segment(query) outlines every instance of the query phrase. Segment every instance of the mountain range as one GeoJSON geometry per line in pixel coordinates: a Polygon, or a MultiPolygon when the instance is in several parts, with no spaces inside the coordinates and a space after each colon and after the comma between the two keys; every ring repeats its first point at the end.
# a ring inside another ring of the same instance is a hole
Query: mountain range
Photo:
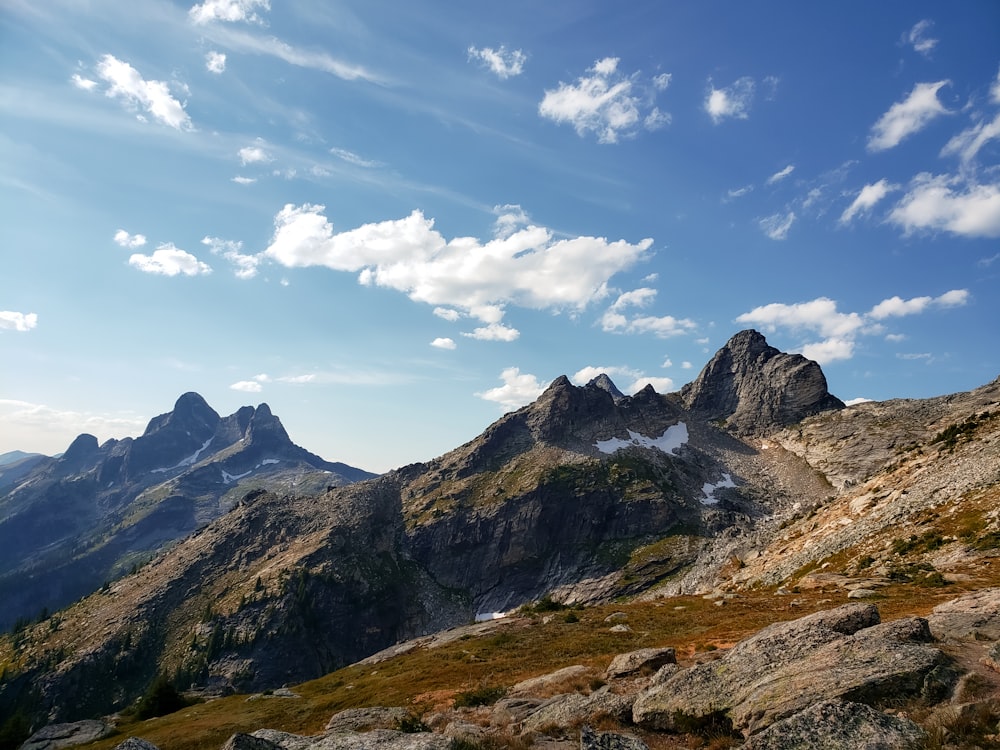
{"type": "Polygon", "coordinates": [[[53,721],[90,718],[129,706],[159,672],[206,695],[267,690],[321,676],[398,643],[541,601],[580,606],[697,594],[723,597],[743,591],[822,591],[843,599],[896,582],[974,587],[977,580],[992,580],[1000,542],[1000,379],[973,391],[930,399],[869,402],[847,407],[831,393],[817,363],[773,349],[757,331],[741,331],[721,348],[694,381],[675,393],[659,394],[650,387],[625,397],[605,374],[580,387],[560,376],[531,404],[503,416],[475,439],[429,462],[405,466],[377,477],[319,460],[291,444],[266,405],[221,419],[196,394],[183,395],[172,412],[153,419],[143,438],[100,445],[82,435],[61,458],[41,461],[2,500],[4,525],[33,509],[37,521],[4,538],[4,548],[61,523],[42,541],[19,547],[22,572],[47,560],[43,546],[71,551],[71,562],[49,568],[51,582],[84,560],[128,561],[110,539],[145,540],[133,569],[68,607],[0,640],[0,709],[22,706],[53,721]],[[278,445],[303,478],[277,485],[268,470],[278,445]],[[91,524],[90,544],[74,550],[82,518],[91,524]]]}

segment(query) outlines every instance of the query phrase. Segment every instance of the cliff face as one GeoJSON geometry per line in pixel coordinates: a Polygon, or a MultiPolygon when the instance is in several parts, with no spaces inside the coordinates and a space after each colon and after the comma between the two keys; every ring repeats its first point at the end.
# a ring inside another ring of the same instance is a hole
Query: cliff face
{"type": "Polygon", "coordinates": [[[800,421],[805,417],[825,411],[845,408],[844,404],[828,391],[826,379],[819,365],[801,355],[784,353],[768,345],[764,337],[756,331],[746,330],[735,335],[717,352],[695,380],[680,391],[685,407],[706,420],[724,422],[727,429],[740,434],[763,434],[800,421]]]}

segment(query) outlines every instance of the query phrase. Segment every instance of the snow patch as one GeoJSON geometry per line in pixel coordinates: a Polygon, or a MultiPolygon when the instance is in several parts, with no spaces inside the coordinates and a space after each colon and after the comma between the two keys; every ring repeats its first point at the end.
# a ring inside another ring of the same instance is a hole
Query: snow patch
{"type": "Polygon", "coordinates": [[[703,485],[703,492],[705,497],[701,499],[702,504],[707,505],[715,505],[718,501],[714,494],[717,489],[728,488],[733,488],[737,486],[733,481],[730,474],[724,473],[721,481],[715,484],[707,483],[703,485]]]}
{"type": "Polygon", "coordinates": [[[268,465],[281,463],[280,459],[275,459],[264,459],[252,468],[243,474],[235,475],[230,474],[223,469],[222,474],[224,484],[229,484],[240,480],[248,476],[263,466],[268,465]]]}
{"type": "Polygon", "coordinates": [[[506,612],[486,612],[476,614],[475,618],[475,622],[484,622],[499,619],[506,617],[506,612]]]}
{"type": "Polygon", "coordinates": [[[629,440],[624,440],[617,437],[595,443],[595,447],[600,451],[607,454],[612,454],[618,450],[629,447],[655,448],[667,454],[675,455],[677,450],[688,442],[689,437],[686,423],[682,422],[669,427],[659,438],[652,438],[644,436],[629,429],[629,440]]]}
{"type": "Polygon", "coordinates": [[[162,473],[175,470],[182,467],[194,465],[197,461],[199,457],[208,447],[211,443],[214,437],[210,437],[194,454],[182,460],[173,467],[153,469],[151,473],[162,473]]]}

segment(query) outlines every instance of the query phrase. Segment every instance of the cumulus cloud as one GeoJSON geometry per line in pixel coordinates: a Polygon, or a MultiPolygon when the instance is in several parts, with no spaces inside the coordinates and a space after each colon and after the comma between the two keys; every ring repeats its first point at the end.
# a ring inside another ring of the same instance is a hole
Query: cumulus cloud
{"type": "Polygon", "coordinates": [[[649,376],[638,370],[625,366],[587,366],[577,371],[570,379],[574,384],[581,386],[589,382],[601,374],[605,374],[614,381],[623,393],[633,395],[647,386],[651,384],[656,392],[665,393],[674,389],[672,378],[649,376]]]}
{"type": "Polygon", "coordinates": [[[205,2],[190,7],[189,16],[195,24],[203,24],[214,21],[263,23],[263,19],[257,14],[257,10],[266,11],[271,10],[269,0],[205,0],[205,2]]]}
{"type": "Polygon", "coordinates": [[[521,50],[508,50],[502,45],[496,49],[487,47],[479,48],[472,46],[468,47],[468,60],[473,61],[478,61],[501,79],[505,79],[519,75],[523,72],[523,66],[527,59],[527,55],[521,50]]]}
{"type": "Polygon", "coordinates": [[[228,240],[207,236],[200,241],[210,249],[213,254],[220,255],[228,261],[233,264],[236,277],[242,279],[248,279],[253,278],[257,275],[261,257],[257,255],[246,254],[242,252],[242,242],[228,240]]]}
{"type": "Polygon", "coordinates": [[[462,336],[484,341],[496,341],[511,342],[519,338],[520,333],[517,329],[506,326],[500,323],[491,323],[486,326],[475,328],[473,332],[463,332],[462,336]]]}
{"type": "Polygon", "coordinates": [[[769,185],[774,184],[788,177],[795,169],[794,165],[789,164],[786,167],[769,177],[766,182],[769,185]]]}
{"type": "Polygon", "coordinates": [[[74,74],[71,78],[71,82],[78,88],[85,91],[91,91],[99,85],[98,82],[91,79],[84,78],[78,74],[74,74]]]}
{"type": "MultiPolygon", "coordinates": [[[[405,218],[369,224],[338,233],[324,215],[324,206],[288,204],[275,216],[275,233],[264,256],[286,267],[322,266],[337,271],[358,273],[359,283],[394,289],[407,295],[414,301],[467,313],[487,324],[499,323],[506,303],[534,309],[579,311],[608,295],[608,279],[646,257],[653,241],[647,238],[636,243],[593,237],[579,237],[555,240],[548,229],[531,225],[485,242],[469,236],[446,240],[419,210],[405,218]]],[[[494,328],[492,334],[512,335],[494,328]]]]}
{"type": "Polygon", "coordinates": [[[13,311],[0,311],[0,330],[12,330],[20,332],[26,332],[32,330],[37,326],[38,316],[36,313],[25,313],[13,311]]]}
{"type": "Polygon", "coordinates": [[[791,227],[796,219],[796,215],[793,210],[786,213],[779,213],[757,220],[761,229],[770,239],[777,240],[782,240],[786,239],[791,227]]]}
{"type": "Polygon", "coordinates": [[[669,80],[662,77],[667,74],[657,75],[649,86],[641,83],[637,73],[627,76],[618,71],[619,58],[609,57],[598,61],[572,84],[563,82],[555,89],[546,91],[538,110],[540,115],[557,123],[571,124],[581,137],[593,132],[601,143],[610,144],[618,142],[620,138],[634,136],[640,125],[648,130],[657,129],[670,122],[670,115],[653,106],[652,98],[669,80]]]}
{"type": "Polygon", "coordinates": [[[704,108],[716,125],[727,118],[747,119],[754,95],[756,86],[753,77],[741,77],[730,86],[722,89],[716,89],[710,81],[709,89],[704,102],[704,108]]]}
{"type": "Polygon", "coordinates": [[[241,392],[250,393],[258,393],[262,391],[263,387],[261,383],[254,380],[245,380],[243,381],[239,381],[230,385],[230,389],[241,392]]]}
{"type": "Polygon", "coordinates": [[[494,206],[493,212],[497,217],[494,224],[494,236],[498,238],[505,238],[509,237],[519,230],[529,225],[530,220],[527,214],[521,206],[516,204],[507,204],[494,206]]]}
{"type": "Polygon", "coordinates": [[[937,93],[944,86],[951,83],[947,79],[932,83],[917,83],[905,100],[893,104],[887,112],[883,114],[873,126],[867,145],[868,151],[875,152],[886,150],[897,146],[901,141],[924,128],[938,116],[951,113],[938,101],[937,93]]]}
{"type": "Polygon", "coordinates": [[[148,273],[173,277],[182,274],[188,276],[202,275],[211,273],[211,267],[200,261],[193,255],[176,247],[171,243],[163,243],[150,255],[134,254],[130,257],[128,263],[139,270],[148,273]]]}
{"type": "Polygon", "coordinates": [[[908,234],[919,230],[946,231],[960,236],[995,238],[1000,236],[1000,183],[986,184],[969,183],[958,177],[922,173],[912,180],[905,195],[890,212],[889,221],[901,227],[908,234]]]}
{"type": "Polygon", "coordinates": [[[875,183],[865,185],[848,208],[842,214],[839,220],[841,224],[848,224],[859,214],[867,213],[892,190],[896,190],[899,186],[891,184],[884,178],[875,183]]]}
{"type": "Polygon", "coordinates": [[[256,138],[254,145],[241,148],[238,153],[242,165],[245,166],[249,164],[260,163],[267,163],[273,160],[271,155],[266,151],[264,139],[256,138]]]}
{"type": "Polygon", "coordinates": [[[436,307],[433,311],[434,315],[450,322],[454,322],[460,319],[461,315],[459,311],[453,309],[440,307],[436,307]]]}
{"type": "Polygon", "coordinates": [[[220,74],[225,71],[226,63],[226,55],[223,53],[215,51],[211,51],[206,54],[206,69],[210,72],[217,74],[220,74]]]}
{"type": "Polygon", "coordinates": [[[114,236],[114,242],[124,248],[133,249],[144,246],[147,242],[147,238],[141,234],[132,235],[123,229],[119,229],[114,236]]]}
{"type": "Polygon", "coordinates": [[[619,295],[613,304],[605,311],[600,320],[601,327],[605,332],[639,334],[652,334],[660,338],[667,338],[688,333],[696,328],[696,324],[689,319],[681,319],[670,316],[628,315],[629,308],[645,308],[654,300],[657,293],[653,288],[640,288],[619,295]]]}
{"type": "Polygon", "coordinates": [[[839,312],[836,301],[823,297],[807,302],[791,304],[773,303],[756,308],[737,317],[735,322],[762,328],[770,333],[784,328],[796,334],[804,332],[818,335],[822,340],[805,343],[800,350],[803,355],[821,364],[853,358],[856,340],[859,336],[882,333],[884,329],[880,322],[888,318],[921,313],[933,307],[947,308],[965,305],[969,296],[967,290],[952,290],[935,298],[921,297],[905,300],[897,296],[884,300],[876,305],[867,314],[839,312]]]}
{"type": "Polygon", "coordinates": [[[938,42],[938,40],[927,36],[934,22],[928,19],[924,19],[915,24],[904,37],[905,42],[912,46],[914,50],[928,58],[938,42]]]}
{"type": "Polygon", "coordinates": [[[498,403],[506,409],[512,410],[528,404],[538,398],[544,390],[546,386],[540,383],[535,375],[520,372],[519,368],[511,367],[503,370],[500,375],[503,385],[483,392],[474,393],[477,397],[498,403]]]}
{"type": "Polygon", "coordinates": [[[440,337],[433,340],[430,345],[433,347],[448,350],[453,350],[458,347],[453,339],[446,337],[440,337]]]}
{"type": "Polygon", "coordinates": [[[145,80],[138,71],[128,63],[118,59],[112,55],[106,54],[101,58],[96,67],[97,76],[108,84],[106,96],[124,101],[129,107],[143,110],[159,122],[179,130],[193,130],[192,124],[183,104],[172,96],[168,83],[155,80],[145,80]]]}

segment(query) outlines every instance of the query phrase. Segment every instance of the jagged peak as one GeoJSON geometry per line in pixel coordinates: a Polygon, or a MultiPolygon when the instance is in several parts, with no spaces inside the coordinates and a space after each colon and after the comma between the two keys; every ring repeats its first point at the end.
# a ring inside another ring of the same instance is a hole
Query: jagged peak
{"type": "Polygon", "coordinates": [[[610,377],[605,373],[601,373],[587,383],[586,387],[593,387],[609,393],[616,402],[626,397],[617,387],[610,377]]]}

